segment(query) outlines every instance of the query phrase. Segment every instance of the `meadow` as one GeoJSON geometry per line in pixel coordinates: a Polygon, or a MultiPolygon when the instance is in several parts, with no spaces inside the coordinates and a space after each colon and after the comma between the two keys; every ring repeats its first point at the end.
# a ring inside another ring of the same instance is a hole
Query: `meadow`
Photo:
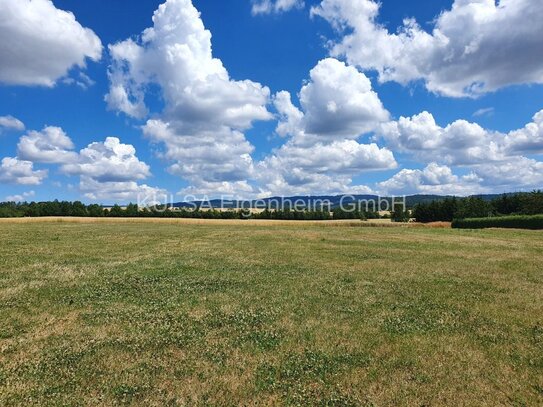
{"type": "Polygon", "coordinates": [[[530,406],[543,405],[543,234],[537,231],[503,230],[465,230],[413,227],[359,227],[363,222],[186,221],[88,220],[28,220],[0,221],[0,406],[142,405],[157,406],[319,405],[326,406],[464,406],[501,405],[530,406]]]}

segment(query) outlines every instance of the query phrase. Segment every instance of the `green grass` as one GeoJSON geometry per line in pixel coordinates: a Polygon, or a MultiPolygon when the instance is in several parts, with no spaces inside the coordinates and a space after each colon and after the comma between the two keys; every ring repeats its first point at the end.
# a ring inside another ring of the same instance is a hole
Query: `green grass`
{"type": "Polygon", "coordinates": [[[400,405],[542,405],[543,397],[543,234],[534,231],[335,227],[315,225],[254,224],[112,223],[0,223],[0,406],[56,405],[232,406],[249,405],[395,406],[400,405]]]}

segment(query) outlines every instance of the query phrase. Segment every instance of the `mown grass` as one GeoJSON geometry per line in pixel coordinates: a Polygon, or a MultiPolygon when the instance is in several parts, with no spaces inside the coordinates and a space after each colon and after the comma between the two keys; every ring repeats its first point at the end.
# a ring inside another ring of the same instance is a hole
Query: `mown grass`
{"type": "Polygon", "coordinates": [[[20,223],[2,222],[0,238],[0,405],[136,405],[155,406],[320,405],[324,406],[469,405],[541,405],[543,401],[543,235],[536,231],[334,227],[315,224],[233,224],[36,222],[20,223]]]}

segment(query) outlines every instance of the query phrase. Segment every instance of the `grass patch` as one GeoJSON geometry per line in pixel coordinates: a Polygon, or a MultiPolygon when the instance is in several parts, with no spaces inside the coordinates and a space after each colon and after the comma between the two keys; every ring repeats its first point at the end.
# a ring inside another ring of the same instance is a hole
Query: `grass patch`
{"type": "Polygon", "coordinates": [[[317,223],[155,222],[78,221],[72,222],[3,222],[0,238],[0,406],[39,405],[319,405],[324,406],[423,405],[539,405],[543,403],[543,273],[540,262],[543,252],[543,237],[539,232],[515,230],[460,230],[410,227],[364,228],[344,222],[340,227],[317,223]]]}

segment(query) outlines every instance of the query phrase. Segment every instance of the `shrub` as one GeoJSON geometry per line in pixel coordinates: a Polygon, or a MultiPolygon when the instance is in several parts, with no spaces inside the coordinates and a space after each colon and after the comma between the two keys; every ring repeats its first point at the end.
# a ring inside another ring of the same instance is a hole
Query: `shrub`
{"type": "Polygon", "coordinates": [[[527,229],[538,230],[543,229],[543,215],[536,215],[532,216],[522,215],[520,216],[511,216],[497,217],[479,218],[457,219],[453,221],[452,226],[453,228],[468,229],[499,228],[510,228],[527,229]]]}

